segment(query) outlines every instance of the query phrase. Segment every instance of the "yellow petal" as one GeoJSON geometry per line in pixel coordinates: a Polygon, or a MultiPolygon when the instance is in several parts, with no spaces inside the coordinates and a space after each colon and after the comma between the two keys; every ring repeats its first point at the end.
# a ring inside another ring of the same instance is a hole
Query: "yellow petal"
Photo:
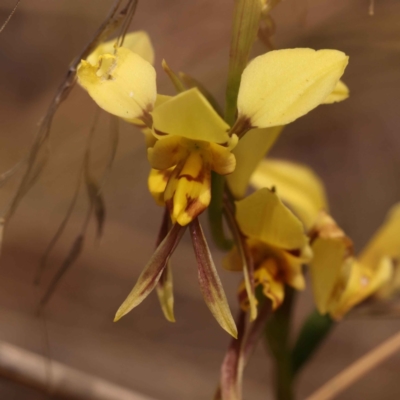
{"type": "Polygon", "coordinates": [[[304,223],[308,229],[314,224],[319,212],[328,209],[327,199],[323,183],[317,175],[309,168],[304,165],[281,160],[268,159],[261,162],[254,173],[251,177],[251,184],[256,188],[261,188],[266,187],[270,188],[275,187],[278,195],[295,213],[304,223]]]}
{"type": "Polygon", "coordinates": [[[231,174],[235,169],[236,163],[236,159],[229,148],[214,143],[210,143],[211,163],[211,169],[221,175],[231,174]]]}
{"type": "Polygon", "coordinates": [[[335,298],[336,301],[331,304],[330,314],[335,319],[340,319],[352,308],[373,294],[385,283],[390,279],[392,271],[392,264],[390,258],[383,258],[379,263],[377,267],[374,271],[355,260],[351,266],[346,265],[350,270],[345,272],[347,279],[347,283],[341,293],[341,295],[335,298]]]}
{"type": "Polygon", "coordinates": [[[317,308],[321,314],[325,314],[329,311],[330,303],[334,294],[334,290],[339,278],[348,253],[346,242],[340,239],[318,238],[313,242],[312,247],[314,256],[309,265],[311,276],[312,287],[314,298],[317,308]]]}
{"type": "Polygon", "coordinates": [[[282,303],[284,299],[284,282],[278,278],[279,273],[277,264],[274,259],[267,259],[255,272],[255,285],[262,285],[263,289],[263,293],[266,297],[270,299],[272,303],[272,307],[274,310],[279,307],[282,303]]]}
{"type": "Polygon", "coordinates": [[[131,119],[137,118],[152,110],[156,99],[156,74],[152,65],[136,54],[125,48],[118,48],[115,55],[109,54],[103,54],[95,66],[86,61],[82,60],[78,67],[77,74],[80,85],[85,88],[96,103],[106,111],[122,118],[131,119]]]}
{"type": "Polygon", "coordinates": [[[227,181],[230,189],[235,198],[242,198],[246,193],[250,178],[251,175],[260,161],[268,152],[279,136],[283,128],[281,125],[277,127],[250,130],[239,142],[238,145],[234,148],[233,153],[236,158],[237,167],[234,172],[227,177],[227,181]]]}
{"type": "Polygon", "coordinates": [[[165,103],[154,109],[153,114],[154,129],[157,133],[163,135],[167,134],[172,135],[179,136],[190,139],[218,143],[226,143],[230,140],[228,133],[229,127],[216,112],[196,87],[177,95],[165,103]]]}
{"type": "Polygon", "coordinates": [[[346,84],[342,81],[340,80],[335,87],[331,94],[329,94],[327,98],[324,100],[323,104],[329,104],[337,102],[341,102],[349,97],[349,89],[346,84]]]}
{"type": "Polygon", "coordinates": [[[293,214],[281,201],[277,195],[268,189],[261,189],[241,201],[236,202],[236,215],[238,223],[244,234],[251,238],[257,239],[265,243],[278,248],[289,250],[296,250],[301,249],[307,244],[308,240],[304,233],[302,224],[293,214]]]}
{"type": "MultiPolygon", "coordinates": [[[[124,38],[123,47],[128,49],[142,57],[145,60],[152,64],[154,63],[154,50],[150,39],[148,35],[145,31],[137,31],[129,33],[124,38]]],[[[93,65],[96,65],[98,61],[100,56],[104,54],[112,54],[114,53],[117,40],[113,38],[113,40],[108,41],[101,44],[87,57],[87,61],[93,65]]]]}
{"type": "Polygon", "coordinates": [[[181,142],[181,138],[172,136],[166,136],[156,142],[152,148],[148,148],[147,153],[150,164],[153,168],[162,170],[167,169],[174,166],[178,164],[178,162],[186,157],[188,153],[187,149],[183,146],[181,142]]]}
{"type": "Polygon", "coordinates": [[[324,101],[333,90],[343,73],[349,58],[342,52],[335,50],[321,50],[317,51],[305,48],[272,51],[256,58],[247,66],[243,73],[238,98],[239,119],[248,119],[253,127],[263,128],[287,124],[306,114],[324,101]]]}
{"type": "Polygon", "coordinates": [[[374,268],[384,257],[395,258],[400,258],[400,202],[389,211],[389,212],[384,223],[367,245],[359,257],[360,262],[374,268]]]}
{"type": "Polygon", "coordinates": [[[390,264],[391,262],[391,268],[392,272],[389,279],[385,282],[383,284],[374,295],[378,299],[387,299],[393,297],[399,293],[400,289],[400,267],[397,260],[389,260],[390,264]]]}

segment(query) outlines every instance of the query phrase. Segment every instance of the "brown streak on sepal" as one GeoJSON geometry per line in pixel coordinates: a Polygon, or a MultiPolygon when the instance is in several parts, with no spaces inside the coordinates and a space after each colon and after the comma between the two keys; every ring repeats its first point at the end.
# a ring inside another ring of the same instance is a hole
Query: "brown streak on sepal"
{"type": "Polygon", "coordinates": [[[148,263],[139,277],[136,284],[128,296],[118,310],[115,317],[114,321],[117,321],[142,302],[156,286],[160,278],[162,273],[165,268],[170,257],[173,253],[180,241],[186,229],[178,224],[174,224],[164,239],[159,245],[151,257],[148,263]]]}
{"type": "Polygon", "coordinates": [[[256,127],[253,127],[249,118],[244,116],[240,116],[236,121],[232,127],[229,131],[229,135],[231,136],[234,134],[236,134],[240,140],[247,132],[256,127]]]}
{"type": "Polygon", "coordinates": [[[234,337],[237,338],[237,329],[229,308],[227,300],[220,280],[217,272],[201,226],[197,218],[190,223],[189,227],[198,267],[198,277],[203,297],[209,309],[222,328],[234,337]]]}
{"type": "MultiPolygon", "coordinates": [[[[160,302],[161,308],[166,319],[170,322],[175,322],[175,319],[173,306],[174,302],[173,293],[173,288],[172,273],[170,264],[167,262],[156,288],[158,297],[160,302]]],[[[164,239],[168,233],[170,222],[169,212],[167,207],[165,207],[162,221],[156,243],[156,248],[164,239]]]]}

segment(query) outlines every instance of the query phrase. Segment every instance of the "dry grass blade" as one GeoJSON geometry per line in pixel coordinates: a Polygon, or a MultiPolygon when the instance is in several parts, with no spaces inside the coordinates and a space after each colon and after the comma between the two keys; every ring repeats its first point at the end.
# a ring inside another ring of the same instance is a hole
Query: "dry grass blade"
{"type": "Polygon", "coordinates": [[[84,166],[84,173],[85,183],[90,203],[90,207],[94,212],[96,218],[97,224],[97,236],[100,237],[102,236],[105,218],[106,215],[105,204],[101,191],[101,187],[97,181],[90,172],[89,165],[90,156],[89,153],[86,153],[84,166]]]}
{"type": "Polygon", "coordinates": [[[306,400],[328,400],[333,399],[336,397],[358,380],[363,377],[373,369],[400,350],[400,332],[397,333],[359,359],[336,376],[307,398],[306,400]]]}
{"type": "Polygon", "coordinates": [[[44,253],[41,259],[36,275],[34,282],[35,284],[39,284],[48,262],[49,257],[54,247],[58,241],[61,237],[66,227],[74,209],[77,201],[81,185],[81,178],[82,174],[80,170],[79,174],[79,178],[75,188],[75,191],[65,216],[56,232],[51,240],[44,253]]]}
{"type": "Polygon", "coordinates": [[[61,103],[66,99],[74,86],[76,79],[76,69],[81,59],[85,59],[96,47],[102,41],[112,32],[116,29],[123,20],[131,4],[135,2],[134,0],[128,0],[128,5],[118,13],[118,10],[124,0],[116,0],[108,15],[95,34],[93,38],[70,66],[66,76],[57,91],[40,126],[28,157],[27,165],[27,169],[22,179],[15,195],[6,213],[6,220],[12,216],[25,194],[29,190],[36,180],[46,162],[49,149],[48,144],[52,122],[56,112],[61,103]],[[39,166],[37,166],[37,161],[41,156],[43,161],[39,161],[39,166]]]}
{"type": "Polygon", "coordinates": [[[5,222],[3,218],[0,218],[0,256],[1,254],[3,242],[4,225],[4,221],[5,222]]]}
{"type": "Polygon", "coordinates": [[[17,1],[12,10],[1,27],[0,28],[0,33],[2,33],[2,32],[8,24],[11,19],[16,11],[21,1],[22,0],[17,0],[17,1]]]}
{"type": "Polygon", "coordinates": [[[203,297],[208,307],[215,318],[222,328],[235,338],[237,337],[237,329],[228,304],[225,293],[216,269],[201,226],[197,218],[190,223],[189,227],[198,267],[198,277],[203,297]]]}
{"type": "Polygon", "coordinates": [[[21,168],[26,161],[26,159],[20,161],[12,167],[0,175],[0,188],[3,187],[4,184],[21,168]]]}
{"type": "Polygon", "coordinates": [[[69,268],[77,259],[81,253],[83,248],[84,240],[84,235],[80,234],[75,240],[70,250],[68,255],[65,259],[61,267],[57,272],[50,284],[45,294],[42,298],[40,302],[40,309],[47,304],[59,282],[69,268]]]}

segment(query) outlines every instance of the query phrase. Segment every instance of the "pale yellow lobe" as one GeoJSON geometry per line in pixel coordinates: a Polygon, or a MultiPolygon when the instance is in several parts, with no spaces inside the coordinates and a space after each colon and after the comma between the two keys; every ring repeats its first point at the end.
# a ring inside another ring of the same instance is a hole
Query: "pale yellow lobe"
{"type": "Polygon", "coordinates": [[[234,154],[229,149],[224,146],[219,145],[214,143],[209,143],[209,148],[211,160],[211,169],[217,173],[221,175],[225,175],[230,174],[235,170],[236,164],[236,159],[234,154]]]}
{"type": "Polygon", "coordinates": [[[335,50],[321,50],[317,51],[305,48],[272,51],[255,58],[246,68],[243,72],[237,102],[239,118],[250,120],[250,124],[254,127],[263,128],[287,124],[304,115],[322,103],[334,89],[343,74],[349,58],[342,52],[335,50]]]}
{"type": "Polygon", "coordinates": [[[282,303],[284,299],[284,290],[285,282],[276,278],[279,273],[279,267],[274,259],[266,259],[262,264],[255,272],[255,285],[262,285],[264,295],[271,300],[273,310],[279,307],[282,303]]]}
{"type": "MultiPolygon", "coordinates": [[[[145,60],[151,64],[155,63],[154,62],[154,51],[149,35],[144,31],[137,31],[129,33],[124,38],[123,47],[128,49],[140,56],[145,60]]],[[[102,43],[87,57],[87,60],[90,64],[95,65],[97,64],[101,55],[106,54],[113,54],[116,48],[117,42],[117,38],[109,41],[102,43]]]]}
{"type": "Polygon", "coordinates": [[[314,256],[309,264],[310,271],[311,275],[312,287],[314,298],[317,308],[321,314],[326,314],[329,310],[330,303],[335,286],[340,276],[347,254],[347,247],[345,242],[339,239],[331,239],[317,238],[314,242],[312,246],[314,256]]]}
{"type": "Polygon", "coordinates": [[[227,181],[230,189],[235,198],[239,199],[245,196],[251,175],[254,171],[261,159],[266,155],[277,139],[282,131],[283,127],[275,127],[271,128],[255,129],[248,131],[245,136],[239,141],[238,145],[234,148],[233,153],[236,158],[237,167],[233,173],[227,176],[227,181]]]}
{"type": "Polygon", "coordinates": [[[148,179],[148,186],[150,193],[158,205],[163,206],[165,205],[164,197],[164,193],[169,179],[172,173],[172,168],[168,169],[162,170],[151,169],[148,179]]]}
{"type": "Polygon", "coordinates": [[[344,276],[342,279],[346,284],[339,282],[340,296],[335,296],[330,307],[330,313],[333,319],[341,319],[349,310],[369,297],[374,293],[386,282],[390,279],[392,271],[392,266],[390,260],[384,257],[373,272],[367,267],[355,260],[352,264],[345,264],[342,272],[344,276]]]}
{"type": "Polygon", "coordinates": [[[168,101],[156,108],[152,112],[155,133],[161,135],[165,134],[183,137],[189,139],[223,144],[230,141],[228,133],[229,127],[226,123],[216,112],[196,87],[177,95],[168,101]]]}
{"type": "Polygon", "coordinates": [[[304,233],[302,224],[294,215],[281,201],[277,195],[268,189],[260,189],[243,200],[236,202],[236,217],[243,233],[249,237],[256,239],[275,247],[288,250],[302,249],[307,244],[308,240],[304,233]]]}
{"type": "Polygon", "coordinates": [[[139,56],[128,49],[124,48],[117,48],[115,55],[109,54],[105,54],[99,57],[98,63],[94,66],[86,61],[82,60],[78,67],[77,74],[80,85],[85,88],[94,101],[103,109],[108,112],[119,117],[127,119],[133,119],[141,117],[147,112],[152,111],[156,98],[156,74],[152,65],[139,56]]]}
{"type": "Polygon", "coordinates": [[[323,104],[331,104],[336,102],[340,102],[348,98],[349,96],[349,89],[346,84],[342,81],[339,81],[333,90],[324,101],[323,104]]]}
{"type": "Polygon", "coordinates": [[[201,151],[189,153],[188,157],[182,161],[174,170],[170,178],[165,191],[164,198],[166,203],[169,208],[172,221],[177,223],[182,226],[186,226],[195,218],[208,207],[211,199],[211,170],[209,165],[201,151]]]}
{"type": "Polygon", "coordinates": [[[278,195],[295,213],[303,222],[309,230],[316,221],[318,215],[321,210],[328,210],[327,198],[322,180],[308,167],[304,165],[287,161],[274,159],[269,159],[261,161],[251,178],[251,185],[257,189],[265,187],[270,188],[275,187],[278,195]]]}
{"type": "Polygon", "coordinates": [[[400,202],[389,211],[385,221],[370,241],[362,252],[359,257],[360,262],[373,268],[380,262],[382,258],[387,257],[395,259],[400,257],[400,202]]]}

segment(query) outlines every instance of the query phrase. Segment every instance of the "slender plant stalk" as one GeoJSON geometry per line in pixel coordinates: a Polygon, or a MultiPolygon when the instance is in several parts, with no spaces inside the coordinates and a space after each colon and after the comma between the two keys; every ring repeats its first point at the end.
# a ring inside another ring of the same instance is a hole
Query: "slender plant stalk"
{"type": "Polygon", "coordinates": [[[211,231],[213,239],[218,248],[222,250],[227,251],[231,249],[233,244],[232,241],[225,236],[223,220],[223,196],[225,188],[225,178],[217,173],[212,172],[211,188],[212,194],[210,205],[208,209],[208,214],[211,231]]]}
{"type": "Polygon", "coordinates": [[[289,339],[291,324],[291,318],[295,294],[292,288],[286,286],[284,303],[275,311],[266,326],[265,335],[267,344],[275,360],[275,387],[277,400],[293,400],[293,387],[292,362],[289,339]]]}
{"type": "Polygon", "coordinates": [[[294,377],[301,369],[320,346],[335,325],[334,321],[327,315],[322,315],[315,309],[308,317],[303,325],[292,351],[292,372],[294,377]]]}

